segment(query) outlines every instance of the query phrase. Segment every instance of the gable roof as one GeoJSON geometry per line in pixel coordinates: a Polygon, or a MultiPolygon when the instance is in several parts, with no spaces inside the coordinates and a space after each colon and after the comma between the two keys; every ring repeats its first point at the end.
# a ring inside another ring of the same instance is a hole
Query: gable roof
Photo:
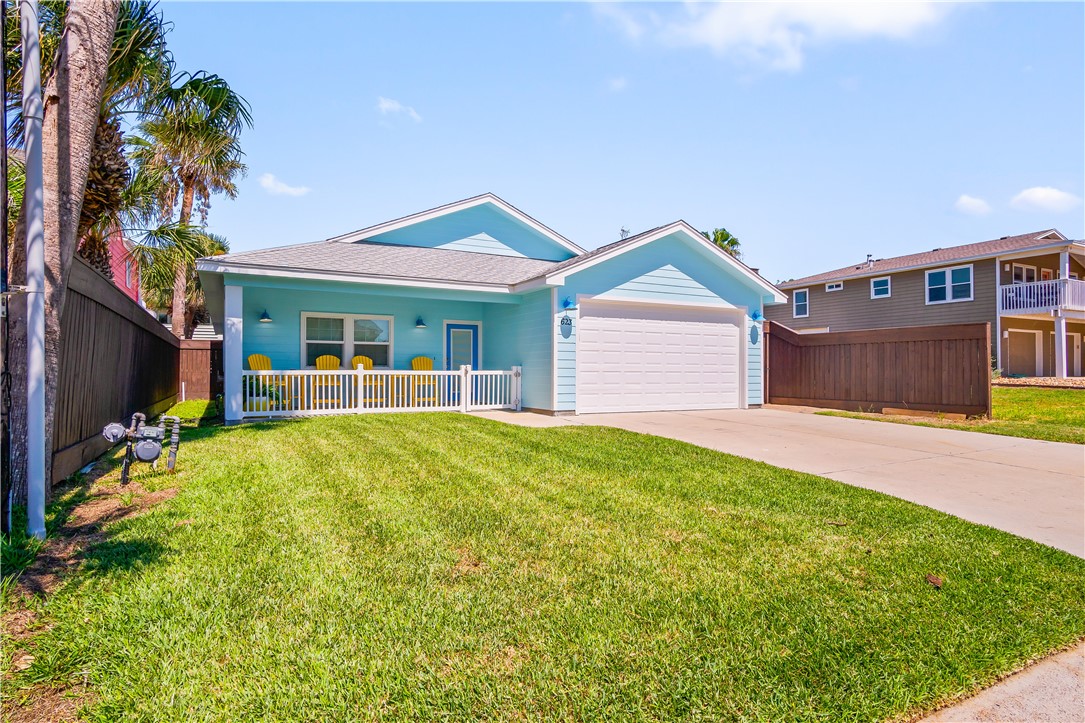
{"type": "Polygon", "coordinates": [[[530,282],[555,283],[563,283],[566,276],[598,263],[603,262],[656,240],[675,233],[680,233],[690,238],[719,257],[726,264],[730,264],[744,277],[780,303],[787,300],[776,287],[746,265],[711,242],[684,220],[679,220],[667,225],[654,228],[598,248],[562,262],[556,263],[537,276],[527,280],[523,285],[537,285],[530,282]]]}
{"type": "Polygon", "coordinates": [[[553,261],[434,248],[356,241],[346,244],[333,240],[223,255],[202,259],[199,263],[200,271],[257,273],[310,272],[355,281],[387,282],[392,279],[407,282],[440,282],[505,287],[536,275],[553,266],[553,261]]]}
{"type": "Polygon", "coordinates": [[[585,250],[566,238],[492,193],[488,192],[480,195],[447,204],[331,238],[326,240],[343,243],[350,243],[361,241],[415,224],[434,219],[477,206],[487,204],[492,205],[521,222],[573,254],[583,254],[585,250]]]}
{"type": "Polygon", "coordinates": [[[817,283],[860,278],[992,257],[1003,254],[1043,249],[1048,247],[1065,245],[1069,240],[1054,228],[1041,231],[1006,237],[982,242],[932,250],[913,254],[859,263],[834,270],[780,283],[779,288],[788,289],[817,283]]]}

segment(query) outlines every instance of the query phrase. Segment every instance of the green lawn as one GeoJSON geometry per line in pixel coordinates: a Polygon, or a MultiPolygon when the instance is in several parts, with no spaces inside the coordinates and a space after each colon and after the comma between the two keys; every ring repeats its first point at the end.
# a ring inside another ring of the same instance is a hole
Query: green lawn
{"type": "Polygon", "coordinates": [[[1085,634],[1085,560],[874,492],[676,442],[607,428],[525,429],[459,414],[356,416],[186,431],[175,478],[138,467],[136,479],[152,489],[178,485],[177,497],[109,527],[106,540],[88,550],[84,569],[44,603],[31,666],[4,683],[5,696],[32,684],[89,685],[87,720],[421,720],[879,720],[930,709],[1085,634]],[[929,573],[944,578],[940,591],[925,580],[929,573]]]}
{"type": "Polygon", "coordinates": [[[817,412],[824,415],[868,419],[898,423],[948,428],[1051,441],[1085,444],[1085,389],[1051,389],[1020,387],[992,387],[992,418],[961,421],[951,421],[934,418],[920,418],[833,411],[817,412]]]}
{"type": "Polygon", "coordinates": [[[178,417],[184,421],[191,420],[209,420],[219,417],[221,413],[218,406],[217,402],[213,400],[188,400],[186,401],[177,403],[166,412],[167,415],[178,417]]]}

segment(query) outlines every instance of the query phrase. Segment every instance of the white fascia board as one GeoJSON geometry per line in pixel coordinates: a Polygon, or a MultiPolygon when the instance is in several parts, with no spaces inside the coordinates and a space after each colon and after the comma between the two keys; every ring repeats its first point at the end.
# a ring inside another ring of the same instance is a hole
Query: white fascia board
{"type": "Polygon", "coordinates": [[[199,260],[197,264],[197,271],[208,273],[233,274],[250,276],[288,278],[309,280],[332,281],[391,286],[396,286],[484,292],[503,294],[511,293],[510,287],[505,284],[486,284],[474,282],[460,282],[350,274],[344,273],[311,271],[278,267],[265,267],[216,263],[209,260],[199,260]]]}
{"type": "MultiPolygon", "coordinates": [[[[720,260],[733,267],[774,299],[781,302],[786,301],[786,297],[774,286],[753,272],[749,268],[708,240],[699,232],[684,221],[677,221],[654,231],[631,243],[618,246],[608,252],[600,254],[581,263],[574,263],[552,274],[547,274],[542,277],[547,285],[563,285],[569,276],[648,244],[676,232],[681,232],[712,253],[720,260]]],[[[529,282],[513,287],[518,291],[529,282]]]]}
{"type": "Polygon", "coordinates": [[[491,204],[496,206],[575,255],[583,254],[585,250],[492,193],[485,194],[417,213],[329,239],[331,241],[350,243],[441,217],[459,211],[485,204],[491,204]]]}
{"type": "MultiPolygon", "coordinates": [[[[1027,257],[1040,252],[1064,248],[1068,245],[1064,241],[1032,247],[1010,252],[990,253],[926,264],[904,266],[865,272],[858,272],[854,275],[829,279],[821,281],[815,281],[810,278],[780,283],[779,288],[785,290],[790,290],[823,283],[856,280],[873,277],[878,277],[908,271],[915,271],[927,269],[937,269],[989,259],[1005,259],[1027,257]]],[[[1085,253],[1085,244],[1071,242],[1070,247],[1085,253]]]]}

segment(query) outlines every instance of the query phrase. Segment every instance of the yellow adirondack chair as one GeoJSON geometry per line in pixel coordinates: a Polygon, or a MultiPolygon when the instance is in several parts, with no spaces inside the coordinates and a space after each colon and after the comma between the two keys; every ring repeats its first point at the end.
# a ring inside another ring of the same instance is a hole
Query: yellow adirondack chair
{"type": "Polygon", "coordinates": [[[248,362],[250,370],[257,371],[271,371],[272,369],[270,358],[266,355],[254,353],[248,356],[248,362]]]}
{"type": "MultiPolygon", "coordinates": [[[[314,380],[314,392],[319,392],[322,397],[328,397],[332,395],[338,395],[340,384],[338,375],[317,375],[314,380]]],[[[335,371],[340,369],[341,365],[341,361],[339,357],[332,355],[321,355],[315,361],[316,369],[320,371],[335,371]]]]}
{"type": "MultiPolygon", "coordinates": [[[[370,400],[382,395],[382,391],[384,387],[383,378],[377,377],[366,377],[363,383],[363,391],[370,400]]],[[[368,371],[374,369],[374,363],[371,357],[363,355],[356,355],[351,360],[351,365],[354,370],[363,369],[368,371]]]]}
{"type": "MultiPolygon", "coordinates": [[[[412,381],[412,405],[422,402],[421,406],[435,406],[437,401],[437,390],[436,379],[432,377],[424,377],[420,378],[414,377],[412,381]]],[[[433,371],[433,358],[420,356],[411,360],[412,371],[433,371]]]]}

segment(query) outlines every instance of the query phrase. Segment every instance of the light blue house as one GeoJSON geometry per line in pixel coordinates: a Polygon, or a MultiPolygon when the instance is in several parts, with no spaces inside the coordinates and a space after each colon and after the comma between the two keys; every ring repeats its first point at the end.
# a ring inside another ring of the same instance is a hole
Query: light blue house
{"type": "Polygon", "coordinates": [[[720,250],[682,220],[587,251],[490,193],[323,241],[200,259],[198,267],[214,323],[223,334],[227,420],[258,416],[410,409],[522,408],[551,414],[748,407],[762,402],[762,341],[760,330],[764,304],[785,302],[783,294],[751,269],[720,250]],[[271,371],[253,371],[254,354],[270,358],[271,371]],[[358,356],[372,360],[372,370],[353,368],[350,361],[358,356]],[[321,356],[324,370],[313,370],[321,356]],[[326,371],[338,362],[342,371],[326,371]]]}

